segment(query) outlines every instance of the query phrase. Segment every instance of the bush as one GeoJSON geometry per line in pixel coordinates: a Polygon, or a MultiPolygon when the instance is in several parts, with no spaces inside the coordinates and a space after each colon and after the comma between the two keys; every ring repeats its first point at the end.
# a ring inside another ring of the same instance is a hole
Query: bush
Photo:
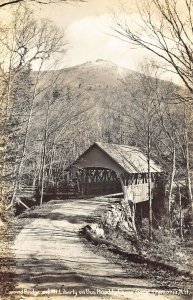
{"type": "Polygon", "coordinates": [[[165,217],[157,228],[153,228],[153,233],[152,231],[153,239],[149,241],[149,223],[148,219],[143,219],[142,222],[142,226],[139,232],[142,242],[141,241],[143,255],[144,254],[149,257],[157,260],[161,260],[167,262],[175,262],[180,263],[180,259],[176,255],[176,253],[180,251],[182,244],[180,237],[176,234],[176,229],[170,230],[165,226],[165,217]]]}

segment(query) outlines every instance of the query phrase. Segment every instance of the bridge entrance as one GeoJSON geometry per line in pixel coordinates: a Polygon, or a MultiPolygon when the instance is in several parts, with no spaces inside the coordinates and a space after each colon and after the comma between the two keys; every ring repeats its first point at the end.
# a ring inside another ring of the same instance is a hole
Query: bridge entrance
{"type": "Polygon", "coordinates": [[[117,176],[116,172],[110,169],[97,167],[88,167],[86,168],[77,170],[74,177],[73,176],[72,180],[76,186],[77,191],[81,195],[105,195],[110,194],[121,193],[122,189],[120,181],[118,177],[117,176]]]}

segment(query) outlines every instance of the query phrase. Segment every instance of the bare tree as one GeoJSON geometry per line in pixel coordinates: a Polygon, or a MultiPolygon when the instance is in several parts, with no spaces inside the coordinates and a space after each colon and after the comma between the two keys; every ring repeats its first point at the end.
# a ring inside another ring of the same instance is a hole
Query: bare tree
{"type": "MultiPolygon", "coordinates": [[[[26,6],[19,6],[13,14],[13,20],[12,24],[5,33],[5,36],[0,36],[0,41],[4,49],[5,57],[1,65],[1,73],[4,80],[6,89],[4,94],[5,102],[5,122],[7,123],[10,119],[12,115],[12,110],[14,98],[14,90],[17,78],[17,74],[21,73],[25,68],[35,62],[39,70],[34,75],[32,80],[30,97],[29,110],[25,116],[26,122],[24,138],[22,142],[21,153],[17,161],[18,166],[16,171],[14,187],[11,204],[12,206],[15,199],[18,186],[20,183],[20,178],[26,153],[26,149],[28,138],[34,107],[35,100],[41,89],[38,86],[43,73],[41,72],[43,64],[48,61],[53,54],[61,50],[63,46],[63,32],[60,32],[53,24],[48,21],[44,20],[40,22],[35,19],[31,11],[26,6]],[[6,68],[7,63],[9,67],[8,72],[6,68]]],[[[6,164],[6,149],[4,149],[4,164],[6,164]]],[[[21,115],[21,110],[16,113],[21,115]]],[[[9,142],[7,139],[6,148],[9,142]]]]}
{"type": "Polygon", "coordinates": [[[0,4],[0,8],[6,7],[9,6],[20,3],[31,3],[29,2],[34,3],[47,5],[49,4],[60,3],[64,2],[73,1],[85,2],[85,0],[3,0],[3,3],[0,4]]]}
{"type": "MultiPolygon", "coordinates": [[[[124,21],[117,22],[115,29],[118,37],[133,45],[145,48],[153,54],[167,63],[161,67],[178,75],[191,95],[193,94],[193,79],[192,75],[193,61],[193,0],[145,0],[142,5],[138,4],[138,10],[140,21],[136,26],[130,26],[125,16],[124,21]]],[[[189,147],[191,135],[191,131],[187,129],[187,124],[190,123],[186,116],[186,122],[184,135],[186,140],[187,184],[190,204],[193,217],[193,206],[192,187],[190,171],[190,154],[189,147]]],[[[192,97],[183,98],[183,101],[190,102],[192,103],[192,97]]],[[[175,160],[175,144],[173,147],[173,163],[175,160]]],[[[173,164],[173,170],[175,170],[175,166],[173,164]]],[[[174,171],[172,176],[174,178],[174,171]]]]}
{"type": "Polygon", "coordinates": [[[162,103],[161,99],[159,99],[158,103],[158,107],[156,108],[156,112],[159,118],[163,131],[165,132],[166,138],[168,138],[167,147],[169,150],[171,158],[171,168],[170,172],[169,189],[169,193],[167,201],[168,201],[168,205],[167,209],[168,213],[168,217],[169,229],[171,226],[171,221],[170,223],[171,217],[171,207],[173,191],[174,184],[174,180],[176,173],[176,147],[177,149],[176,142],[176,138],[175,140],[176,134],[176,129],[170,112],[170,108],[168,104],[169,103],[162,103]]]}
{"type": "Polygon", "coordinates": [[[193,54],[193,1],[191,0],[145,0],[141,6],[141,2],[138,7],[138,11],[140,18],[140,24],[131,27],[124,17],[124,22],[117,22],[115,30],[121,38],[128,42],[137,46],[145,48],[164,60],[170,68],[171,71],[176,73],[181,79],[190,92],[193,93],[193,79],[192,74],[193,54]]]}
{"type": "Polygon", "coordinates": [[[156,70],[150,61],[149,63],[141,64],[140,69],[141,73],[137,82],[137,85],[130,90],[132,99],[129,110],[128,115],[128,119],[130,119],[130,124],[134,129],[135,141],[137,145],[143,148],[146,154],[147,160],[147,169],[148,179],[147,183],[148,187],[149,218],[149,236],[152,240],[153,216],[153,210],[152,206],[153,196],[152,192],[151,159],[154,153],[153,141],[155,137],[159,131],[158,120],[158,116],[156,110],[158,98],[158,90],[160,89],[159,82],[156,72],[157,72],[157,67],[156,70]],[[150,76],[150,75],[154,75],[154,78],[150,76]]]}
{"type": "MultiPolygon", "coordinates": [[[[31,173],[31,176],[37,177],[32,181],[39,187],[40,195],[40,203],[42,205],[45,189],[48,191],[51,187],[55,189],[63,174],[62,173],[67,166],[71,159],[76,158],[78,154],[73,151],[72,146],[73,144],[76,151],[78,147],[77,132],[77,128],[83,126],[88,113],[92,107],[94,105],[88,101],[87,94],[84,95],[85,99],[82,99],[81,106],[76,107],[80,96],[80,93],[70,91],[64,87],[62,87],[63,81],[63,73],[59,71],[48,72],[44,81],[51,83],[38,98],[35,105],[29,135],[26,155],[28,161],[24,167],[25,174],[31,173]],[[30,170],[31,162],[36,165],[35,172],[30,170]]],[[[79,137],[80,140],[83,137],[79,137]]]]}

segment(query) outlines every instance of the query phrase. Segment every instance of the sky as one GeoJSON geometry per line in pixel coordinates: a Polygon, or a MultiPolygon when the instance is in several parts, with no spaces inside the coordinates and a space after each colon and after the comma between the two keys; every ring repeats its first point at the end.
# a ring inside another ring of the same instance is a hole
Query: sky
{"type": "Polygon", "coordinates": [[[126,1],[114,0],[89,0],[86,2],[67,3],[45,6],[39,6],[34,9],[36,15],[39,17],[51,19],[58,27],[62,27],[65,31],[65,38],[68,44],[67,47],[67,51],[61,64],[62,68],[64,66],[68,67],[99,59],[109,60],[121,66],[136,70],[140,61],[144,61],[144,55],[148,57],[149,53],[142,49],[135,49],[129,44],[114,36],[115,34],[114,29],[116,21],[115,22],[114,13],[117,15],[121,14],[123,6],[127,8],[128,16],[128,22],[136,21],[138,17],[136,13],[136,7],[135,0],[126,1]]]}
{"type": "MultiPolygon", "coordinates": [[[[116,20],[126,15],[127,23],[134,28],[135,24],[140,23],[140,17],[137,12],[136,0],[88,0],[84,2],[67,2],[58,4],[44,5],[32,5],[33,12],[37,18],[47,18],[53,21],[57,26],[65,31],[65,39],[67,42],[66,51],[60,62],[60,68],[75,66],[90,61],[95,61],[99,59],[109,60],[118,65],[124,67],[137,71],[141,62],[143,62],[148,59],[152,58],[152,54],[146,50],[137,48],[128,43],[123,41],[116,36],[114,29],[116,25],[116,20]]],[[[1,19],[7,20],[9,16],[8,11],[3,10],[0,15],[1,19]]],[[[169,81],[173,77],[171,74],[172,73],[165,75],[169,81]]]]}

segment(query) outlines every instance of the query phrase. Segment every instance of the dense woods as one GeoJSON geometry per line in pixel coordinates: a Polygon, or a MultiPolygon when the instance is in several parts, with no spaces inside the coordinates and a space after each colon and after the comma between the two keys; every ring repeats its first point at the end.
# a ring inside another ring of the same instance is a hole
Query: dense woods
{"type": "MultiPolygon", "coordinates": [[[[181,190],[180,183],[184,173],[184,178],[191,219],[193,218],[193,202],[191,178],[191,168],[192,160],[191,156],[192,148],[192,66],[192,21],[193,1],[189,1],[145,0],[142,5],[138,5],[138,13],[140,17],[140,22],[134,24],[134,30],[130,25],[126,18],[122,20],[118,20],[115,26],[115,31],[120,38],[131,44],[145,49],[160,60],[160,69],[172,72],[178,76],[185,87],[183,92],[175,92],[172,97],[175,104],[175,110],[168,98],[164,105],[165,112],[163,114],[163,98],[157,111],[164,131],[169,142],[169,150],[172,157],[172,165],[170,171],[169,186],[168,205],[169,215],[171,215],[172,195],[174,185],[176,181],[179,191],[179,197],[181,200],[181,190]],[[179,126],[176,117],[181,120],[181,126],[179,126]],[[182,113],[179,117],[177,112],[178,108],[182,113]]],[[[171,218],[168,219],[170,224],[171,218]]]]}
{"type": "MultiPolygon", "coordinates": [[[[94,250],[105,252],[104,246],[117,249],[129,257],[139,258],[143,263],[150,262],[155,266],[173,263],[170,269],[191,277],[191,271],[178,270],[178,266],[191,268],[188,261],[192,254],[189,248],[193,224],[192,166],[193,156],[192,64],[193,2],[189,0],[178,1],[144,0],[144,5],[138,11],[143,26],[139,22],[139,28],[134,30],[127,23],[127,18],[123,18],[124,22],[117,22],[114,29],[118,37],[133,45],[142,47],[152,53],[154,58],[158,57],[158,61],[146,59],[135,72],[100,59],[72,67],[60,68],[60,62],[65,59],[67,41],[63,31],[56,27],[51,21],[43,19],[38,20],[27,4],[47,4],[65,2],[65,0],[3,0],[0,7],[10,7],[12,15],[8,25],[0,24],[0,225],[1,229],[0,242],[3,246],[0,258],[0,274],[12,274],[12,256],[8,252],[10,240],[14,240],[17,230],[16,222],[20,217],[18,228],[24,226],[32,218],[45,219],[53,208],[52,204],[42,205],[49,197],[45,197],[46,191],[51,191],[52,199],[56,199],[56,192],[66,186],[76,185],[73,180],[69,181],[69,173],[66,169],[95,141],[139,147],[146,156],[149,171],[145,175],[145,182],[148,186],[148,201],[139,208],[144,209],[146,217],[139,219],[136,210],[136,203],[128,198],[129,193],[122,181],[123,198],[112,199],[112,204],[105,208],[105,212],[97,211],[97,219],[93,225],[94,230],[89,231],[89,240],[100,246],[94,250]],[[152,207],[155,195],[152,191],[152,179],[150,159],[154,160],[164,172],[158,175],[163,191],[158,190],[164,197],[164,207],[158,218],[152,207]],[[162,79],[167,71],[175,73],[182,81],[181,85],[162,79]],[[181,7],[179,3],[183,3],[184,9],[181,16],[181,7]]],[[[3,278],[2,290],[12,290],[3,278]]],[[[65,224],[75,224],[76,216],[69,221],[65,224]]],[[[83,230],[93,227],[88,224],[83,230]]],[[[57,213],[50,216],[57,219],[57,213]]],[[[83,215],[79,216],[82,225],[83,215]]]]}
{"type": "MultiPolygon", "coordinates": [[[[56,68],[56,62],[65,50],[65,43],[62,32],[50,22],[46,20],[37,21],[30,10],[26,7],[20,5],[14,10],[10,26],[2,28],[0,37],[1,49],[1,127],[1,186],[2,220],[4,216],[3,211],[8,211],[19,202],[22,206],[22,200],[20,196],[22,188],[26,186],[38,187],[39,193],[39,205],[43,202],[44,187],[63,184],[67,166],[94,141],[133,145],[139,146],[147,155],[147,159],[154,158],[164,169],[167,188],[166,203],[169,216],[167,221],[169,228],[175,226],[182,236],[189,230],[191,216],[192,194],[191,184],[192,144],[192,91],[186,74],[185,88],[164,80],[160,80],[159,74],[160,70],[153,60],[140,66],[139,72],[133,72],[117,66],[109,62],[99,60],[75,67],[52,71],[56,68]]],[[[127,29],[125,36],[138,42],[127,29]]],[[[150,206],[150,224],[153,217],[150,206]]],[[[151,188],[149,188],[149,198],[151,202],[151,188]]]]}

